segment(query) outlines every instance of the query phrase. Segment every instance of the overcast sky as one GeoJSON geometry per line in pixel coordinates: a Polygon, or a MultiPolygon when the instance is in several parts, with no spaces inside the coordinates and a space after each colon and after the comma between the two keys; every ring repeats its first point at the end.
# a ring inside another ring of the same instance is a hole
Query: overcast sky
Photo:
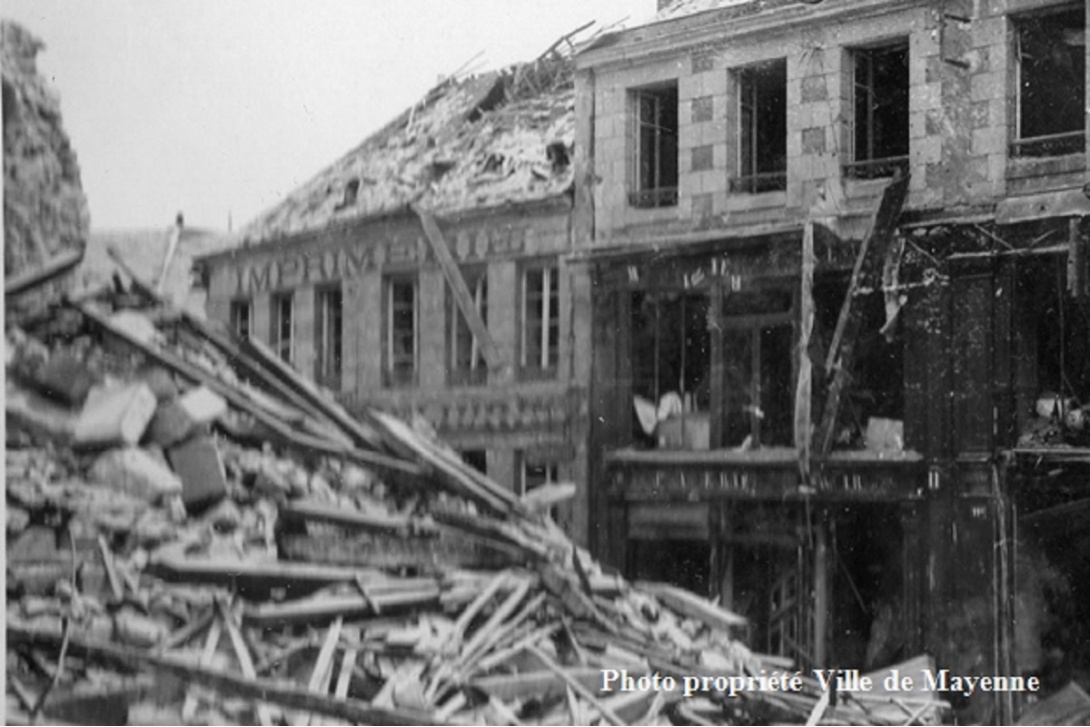
{"type": "Polygon", "coordinates": [[[1,0],[2,16],[19,21],[46,43],[37,66],[60,94],[63,122],[78,156],[94,229],[167,226],[183,210],[187,225],[226,229],[230,215],[237,230],[418,99],[439,79],[484,51],[473,65],[485,70],[536,57],[562,35],[593,19],[607,25],[628,18],[629,25],[652,16],[656,0],[168,0],[1,0]]]}

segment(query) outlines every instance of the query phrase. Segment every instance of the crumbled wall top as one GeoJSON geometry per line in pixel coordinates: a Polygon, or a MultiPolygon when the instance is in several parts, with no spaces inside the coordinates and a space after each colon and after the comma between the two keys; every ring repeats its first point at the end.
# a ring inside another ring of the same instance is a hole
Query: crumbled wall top
{"type": "Polygon", "coordinates": [[[257,217],[241,233],[243,244],[267,241],[351,220],[399,211],[414,202],[441,214],[511,203],[546,199],[566,192],[573,180],[570,161],[574,140],[574,89],[570,58],[554,55],[502,71],[447,81],[432,89],[423,99],[271,209],[257,217]]]}

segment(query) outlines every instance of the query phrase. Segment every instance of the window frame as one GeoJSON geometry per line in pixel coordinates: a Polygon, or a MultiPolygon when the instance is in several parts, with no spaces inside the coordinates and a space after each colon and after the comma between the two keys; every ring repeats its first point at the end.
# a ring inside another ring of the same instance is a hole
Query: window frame
{"type": "Polygon", "coordinates": [[[1082,22],[1081,28],[1085,39],[1086,23],[1085,11],[1080,4],[1067,3],[1011,16],[1011,26],[1013,77],[1013,93],[1011,97],[1013,120],[1009,150],[1009,157],[1017,159],[1049,158],[1071,154],[1081,154],[1086,152],[1086,77],[1085,50],[1080,54],[1073,54],[1083,62],[1081,83],[1077,86],[1081,99],[1078,105],[1083,112],[1081,126],[1071,130],[1027,137],[1023,135],[1023,102],[1024,86],[1023,51],[1024,35],[1030,23],[1051,17],[1071,14],[1079,17],[1082,22]]]}
{"type": "Polygon", "coordinates": [[[385,275],[383,279],[383,354],[382,359],[383,385],[388,388],[415,386],[418,382],[419,373],[420,341],[420,289],[418,272],[385,275]],[[395,287],[408,284],[412,289],[411,317],[412,321],[412,330],[410,334],[412,338],[411,368],[407,374],[397,366],[402,362],[397,358],[395,342],[397,336],[396,323],[397,306],[405,303],[396,303],[394,299],[395,287]]]}
{"type": "Polygon", "coordinates": [[[737,163],[736,174],[730,180],[730,192],[735,193],[785,192],[787,184],[787,58],[776,58],[731,70],[735,93],[736,139],[736,155],[737,163]],[[784,110],[782,147],[783,161],[782,168],[761,172],[759,166],[761,145],[759,141],[762,115],[757,112],[760,105],[759,84],[757,76],[763,73],[777,73],[782,69],[783,79],[783,102],[784,110]]]}
{"type": "MultiPolygon", "coordinates": [[[[481,344],[471,330],[448,284],[446,290],[447,326],[447,354],[446,359],[448,385],[482,385],[487,383],[488,367],[481,344]],[[470,344],[469,362],[461,362],[459,348],[463,343],[463,337],[468,337],[470,344]]],[[[486,265],[462,269],[461,273],[474,300],[478,313],[487,328],[488,322],[488,270],[486,265]]]]}
{"type": "Polygon", "coordinates": [[[336,390],[341,389],[344,360],[344,289],[339,282],[320,286],[315,289],[315,341],[316,345],[315,378],[318,383],[336,390]],[[331,326],[329,301],[334,295],[337,300],[337,308],[335,316],[335,343],[328,340],[331,326]]]}
{"type": "Polygon", "coordinates": [[[558,260],[552,259],[528,263],[522,266],[519,273],[519,369],[523,378],[554,378],[559,370],[561,332],[560,319],[560,266],[558,260]],[[531,327],[530,300],[528,276],[540,273],[543,277],[541,288],[543,292],[540,314],[542,320],[531,327]],[[539,333],[538,361],[529,361],[531,328],[537,329],[539,333]],[[550,331],[555,320],[556,334],[555,346],[550,346],[550,331]]]}
{"type": "Polygon", "coordinates": [[[843,177],[866,180],[891,177],[899,174],[907,174],[910,162],[911,142],[910,120],[911,108],[911,46],[907,37],[898,37],[848,49],[848,83],[851,90],[849,111],[851,120],[848,131],[849,136],[850,162],[842,166],[843,177]],[[873,101],[866,104],[868,112],[865,135],[868,148],[863,157],[859,148],[860,122],[859,116],[860,100],[859,95],[861,86],[865,89],[871,99],[886,93],[876,88],[874,75],[875,59],[879,54],[905,53],[905,63],[904,154],[879,156],[875,146],[876,124],[874,111],[877,104],[873,101]],[[858,76],[860,59],[867,60],[868,79],[862,84],[858,76]]]}
{"type": "Polygon", "coordinates": [[[291,366],[295,363],[296,316],[294,291],[278,291],[270,294],[270,345],[276,355],[291,366]],[[286,303],[288,307],[287,336],[284,336],[284,324],[282,306],[286,303]]]}
{"type": "Polygon", "coordinates": [[[677,207],[680,175],[680,118],[679,87],[677,79],[629,90],[632,137],[630,160],[628,202],[631,207],[640,208],[677,207]],[[670,154],[668,132],[670,128],[660,123],[663,112],[663,100],[672,101],[673,133],[673,169],[665,168],[663,162],[670,154]],[[644,136],[648,129],[653,133],[653,168],[650,181],[645,179],[644,136]],[[649,120],[645,118],[644,101],[655,103],[655,119],[649,120]]]}
{"type": "Polygon", "coordinates": [[[241,339],[247,339],[252,335],[254,320],[254,307],[252,298],[236,298],[229,301],[228,321],[229,329],[234,336],[241,339]],[[239,324],[241,316],[238,315],[238,311],[243,308],[245,309],[245,332],[239,324]]]}

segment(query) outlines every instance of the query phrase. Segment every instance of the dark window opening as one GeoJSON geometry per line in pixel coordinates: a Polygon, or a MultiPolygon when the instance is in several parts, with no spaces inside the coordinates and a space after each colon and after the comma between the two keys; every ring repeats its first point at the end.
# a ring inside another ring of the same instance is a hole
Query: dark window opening
{"type": "Polygon", "coordinates": [[[635,127],[634,186],[629,195],[630,204],[636,207],[663,207],[677,205],[678,196],[678,87],[674,84],[667,87],[640,90],[634,93],[635,117],[635,127]]]}
{"type": "Polygon", "coordinates": [[[1068,260],[1062,256],[1025,263],[1019,270],[1018,293],[1023,313],[1018,379],[1021,393],[1018,416],[1020,429],[1019,446],[1029,447],[1075,445],[1090,447],[1090,385],[1090,300],[1069,294],[1067,290],[1068,260]]]}
{"type": "Polygon", "coordinates": [[[1019,19],[1016,23],[1016,70],[1018,82],[1017,121],[1016,139],[1011,148],[1011,156],[1038,157],[1084,152],[1085,145],[1085,10],[1080,6],[1074,9],[1019,19]]]}
{"type": "Polygon", "coordinates": [[[786,189],[786,142],[787,138],[786,61],[782,59],[765,64],[740,70],[737,74],[739,101],[739,174],[731,183],[732,191],[754,193],[786,189]]]}
{"type": "Polygon", "coordinates": [[[768,290],[749,293],[728,293],[724,298],[721,318],[723,362],[723,446],[791,446],[793,442],[794,390],[794,330],[792,324],[794,298],[791,292],[784,290],[768,290]]]}
{"type": "Polygon", "coordinates": [[[229,315],[230,329],[238,338],[249,338],[252,324],[252,305],[250,300],[238,300],[231,301],[229,315]]]}
{"type": "MultiPolygon", "coordinates": [[[[903,420],[904,414],[904,340],[902,328],[896,321],[888,325],[885,299],[881,291],[854,296],[852,304],[863,316],[853,348],[853,360],[848,384],[841,398],[833,447],[844,449],[871,449],[877,451],[900,450],[904,448],[903,420]]],[[[826,386],[815,386],[815,421],[819,421],[829,378],[823,370],[827,347],[834,333],[848,285],[842,279],[815,282],[814,294],[816,310],[811,351],[816,381],[824,380],[826,386]]]]}
{"type": "Polygon", "coordinates": [[[289,363],[293,361],[294,306],[293,295],[289,293],[273,295],[271,300],[272,318],[271,323],[272,329],[270,338],[274,352],[283,360],[289,363]]]}
{"type": "Polygon", "coordinates": [[[356,204],[360,184],[360,180],[357,178],[353,178],[346,184],[342,201],[338,208],[345,208],[356,204]]]}
{"type": "Polygon", "coordinates": [[[415,383],[418,355],[418,338],[417,283],[415,278],[391,278],[386,281],[386,351],[384,371],[386,386],[409,385],[415,383]]]}
{"type": "Polygon", "coordinates": [[[487,454],[486,450],[464,450],[459,453],[463,462],[485,476],[487,473],[487,454]]]}
{"type": "Polygon", "coordinates": [[[523,272],[522,280],[521,343],[521,365],[524,371],[550,375],[555,374],[559,361],[560,318],[559,311],[559,269],[555,265],[528,269],[523,272]]]}
{"type": "Polygon", "coordinates": [[[317,291],[317,305],[316,336],[318,343],[316,373],[319,383],[334,389],[339,389],[341,384],[343,337],[343,297],[340,287],[317,291]]]}
{"type": "Polygon", "coordinates": [[[705,449],[709,448],[709,428],[711,345],[708,327],[708,297],[702,293],[636,291],[632,295],[632,363],[633,391],[637,420],[636,441],[672,448],[705,449]]]}
{"type": "Polygon", "coordinates": [[[561,141],[556,141],[547,145],[546,150],[547,159],[553,167],[554,172],[559,172],[567,168],[570,163],[570,156],[567,145],[561,141]]]}
{"type": "Polygon", "coordinates": [[[853,96],[853,162],[845,166],[845,176],[864,179],[893,176],[897,170],[907,173],[909,146],[909,50],[906,42],[892,46],[852,50],[853,96]]]}
{"type": "Polygon", "coordinates": [[[697,540],[667,539],[643,540],[629,540],[626,550],[626,572],[630,579],[666,582],[698,594],[707,595],[711,586],[709,577],[711,548],[708,542],[697,540]]]}
{"type": "MultiPolygon", "coordinates": [[[[448,377],[451,384],[483,384],[487,378],[487,367],[480,343],[474,335],[451,293],[448,298],[449,365],[448,377]]],[[[487,327],[488,318],[488,301],[487,276],[484,270],[465,278],[477,312],[487,327]]]]}

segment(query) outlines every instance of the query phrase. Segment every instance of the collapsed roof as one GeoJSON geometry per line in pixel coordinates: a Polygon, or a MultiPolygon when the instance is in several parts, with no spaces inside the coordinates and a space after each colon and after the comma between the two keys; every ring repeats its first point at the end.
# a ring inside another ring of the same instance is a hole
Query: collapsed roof
{"type": "Polygon", "coordinates": [[[547,199],[567,192],[572,183],[571,158],[574,140],[574,88],[570,55],[559,50],[562,41],[572,48],[569,35],[535,61],[467,78],[450,78],[430,90],[421,100],[247,226],[240,234],[244,242],[265,241],[346,221],[396,212],[415,202],[440,213],[547,199]]]}

